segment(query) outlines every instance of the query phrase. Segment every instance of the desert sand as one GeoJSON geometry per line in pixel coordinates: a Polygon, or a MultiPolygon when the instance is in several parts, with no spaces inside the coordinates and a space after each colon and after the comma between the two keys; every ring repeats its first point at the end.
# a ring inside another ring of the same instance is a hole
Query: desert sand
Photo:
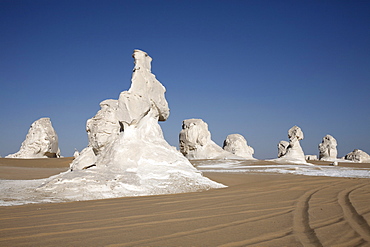
{"type": "Polygon", "coordinates": [[[59,173],[68,170],[69,166],[73,159],[73,157],[66,158],[50,158],[22,159],[4,158],[0,158],[0,179],[11,179],[15,180],[32,179],[36,179],[45,178],[59,173]]]}
{"type": "MultiPolygon", "coordinates": [[[[206,176],[229,187],[221,189],[215,189],[203,192],[141,197],[134,197],[65,203],[33,204],[18,206],[0,207],[0,246],[7,246],[370,246],[370,180],[362,178],[313,177],[300,175],[257,173],[203,173],[206,176]]],[[[0,179],[31,179],[47,177],[67,170],[72,158],[59,159],[0,159],[0,179]]],[[[360,164],[348,163],[349,166],[370,167],[370,164],[360,164]]]]}

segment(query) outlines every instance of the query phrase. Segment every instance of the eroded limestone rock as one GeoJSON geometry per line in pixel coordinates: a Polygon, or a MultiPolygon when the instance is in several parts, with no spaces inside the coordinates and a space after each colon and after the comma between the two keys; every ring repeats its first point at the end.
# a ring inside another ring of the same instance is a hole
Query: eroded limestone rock
{"type": "Polygon", "coordinates": [[[87,121],[87,130],[90,144],[72,161],[70,172],[61,175],[48,183],[39,190],[52,191],[62,197],[70,197],[79,198],[82,194],[85,199],[92,199],[123,196],[150,195],[200,191],[212,188],[219,188],[224,186],[205,177],[175,148],[170,146],[165,140],[158,121],[165,121],[169,115],[168,103],[165,98],[165,88],[151,72],[151,58],[143,51],[135,50],[133,56],[135,63],[130,89],[121,93],[118,100],[105,100],[100,104],[101,109],[94,117],[87,121]]]}
{"type": "Polygon", "coordinates": [[[347,154],[344,158],[347,160],[348,160],[361,163],[362,162],[366,163],[370,163],[370,155],[363,151],[359,149],[355,149],[355,150],[347,154]]]}
{"type": "Polygon", "coordinates": [[[82,170],[96,166],[97,156],[94,151],[93,148],[94,147],[89,146],[85,148],[80,152],[74,156],[75,158],[71,164],[70,163],[70,167],[71,171],[76,170],[82,170]]]}
{"type": "Polygon", "coordinates": [[[224,150],[213,141],[211,139],[211,134],[208,129],[208,124],[201,119],[187,119],[183,121],[183,122],[181,131],[179,137],[180,150],[183,155],[189,159],[229,159],[242,158],[236,156],[231,153],[224,150]]]}
{"type": "Polygon", "coordinates": [[[279,158],[285,155],[287,151],[288,145],[289,147],[289,143],[290,142],[286,141],[283,140],[279,142],[278,145],[278,156],[279,158]]]}
{"type": "Polygon", "coordinates": [[[318,160],[318,159],[317,155],[305,155],[305,159],[308,160],[318,160]]]}
{"type": "Polygon", "coordinates": [[[241,157],[248,159],[253,159],[254,149],[248,145],[246,140],[242,135],[238,134],[231,134],[229,135],[228,135],[224,142],[223,147],[224,150],[241,157]]]}
{"type": "Polygon", "coordinates": [[[58,137],[55,131],[49,118],[41,118],[33,122],[24,141],[21,146],[20,150],[16,153],[6,156],[6,158],[56,158],[60,157],[60,151],[58,145],[58,137]]]}
{"type": "Polygon", "coordinates": [[[305,156],[303,151],[300,145],[299,141],[303,139],[304,137],[302,130],[297,126],[294,126],[288,130],[288,136],[290,140],[289,144],[286,148],[286,151],[284,155],[284,151],[286,144],[286,142],[280,142],[278,146],[279,148],[279,152],[280,158],[279,156],[278,160],[296,162],[302,163],[306,163],[305,156]]]}
{"type": "Polygon", "coordinates": [[[116,115],[117,115],[118,101],[110,99],[104,101],[99,104],[101,108],[93,118],[87,120],[86,129],[88,136],[89,141],[89,145],[92,149],[96,155],[103,151],[106,146],[113,142],[116,139],[120,132],[120,125],[116,115]]]}
{"type": "Polygon", "coordinates": [[[320,160],[331,161],[337,159],[337,142],[335,138],[330,135],[326,135],[322,140],[322,143],[319,144],[319,158],[320,160]]]}

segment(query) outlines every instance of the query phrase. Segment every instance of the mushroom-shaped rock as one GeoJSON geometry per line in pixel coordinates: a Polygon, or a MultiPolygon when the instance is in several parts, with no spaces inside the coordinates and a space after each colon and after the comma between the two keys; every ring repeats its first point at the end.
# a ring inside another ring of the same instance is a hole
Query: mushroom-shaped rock
{"type": "Polygon", "coordinates": [[[224,142],[223,147],[224,150],[241,157],[248,159],[253,159],[254,149],[248,145],[246,140],[242,135],[238,134],[231,134],[229,135],[228,135],[224,142]]]}
{"type": "Polygon", "coordinates": [[[288,137],[290,140],[291,141],[295,140],[299,141],[303,139],[304,137],[303,133],[300,127],[296,126],[294,126],[288,130],[288,137]]]}
{"type": "Polygon", "coordinates": [[[363,162],[366,163],[370,163],[370,155],[363,151],[359,149],[355,149],[355,150],[349,153],[345,156],[345,159],[348,160],[361,163],[363,162]]]}
{"type": "Polygon", "coordinates": [[[16,153],[6,156],[6,158],[56,158],[60,157],[60,151],[58,145],[58,137],[55,131],[49,118],[41,118],[33,122],[24,141],[21,146],[20,150],[16,153]]]}
{"type": "Polygon", "coordinates": [[[337,159],[337,142],[335,138],[330,135],[326,135],[322,140],[322,143],[319,144],[319,158],[320,160],[331,161],[337,159]]]}
{"type": "Polygon", "coordinates": [[[229,152],[224,150],[214,142],[211,139],[211,134],[208,129],[208,125],[201,119],[185,119],[182,125],[182,129],[179,136],[180,150],[183,155],[189,159],[236,159],[241,157],[236,156],[229,152]]]}
{"type": "Polygon", "coordinates": [[[289,144],[286,148],[286,151],[284,155],[284,147],[287,143],[280,142],[278,146],[279,148],[279,155],[282,155],[276,160],[295,162],[302,163],[306,163],[305,156],[303,151],[300,145],[299,141],[303,139],[304,137],[302,130],[297,126],[294,126],[288,130],[288,136],[290,140],[289,144]]]}

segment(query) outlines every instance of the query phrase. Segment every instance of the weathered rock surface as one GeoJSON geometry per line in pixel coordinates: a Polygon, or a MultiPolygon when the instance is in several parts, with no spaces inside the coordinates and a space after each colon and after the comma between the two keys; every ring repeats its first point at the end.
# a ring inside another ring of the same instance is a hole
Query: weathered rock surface
{"type": "Polygon", "coordinates": [[[322,140],[322,144],[321,142],[318,147],[319,149],[319,159],[322,160],[328,161],[332,161],[337,159],[337,142],[335,138],[330,135],[326,135],[322,140]]]}
{"type": "Polygon", "coordinates": [[[120,125],[116,115],[118,106],[118,101],[110,99],[104,101],[99,104],[101,108],[93,118],[87,120],[86,129],[88,135],[89,145],[93,150],[95,154],[98,154],[105,149],[107,145],[112,142],[116,139],[120,132],[120,125]]]}
{"type": "Polygon", "coordinates": [[[24,141],[21,146],[20,150],[16,153],[6,156],[6,158],[56,158],[60,157],[60,151],[58,145],[58,137],[55,131],[49,118],[41,118],[33,122],[24,141]]]}
{"type": "Polygon", "coordinates": [[[308,160],[318,160],[318,159],[317,155],[305,155],[305,159],[308,160]]]}
{"type": "Polygon", "coordinates": [[[224,150],[241,157],[248,159],[253,159],[254,149],[248,145],[246,140],[242,135],[238,134],[231,134],[229,135],[228,135],[224,142],[223,147],[224,150]]]}
{"type": "Polygon", "coordinates": [[[366,163],[370,163],[370,155],[363,151],[359,149],[355,149],[355,150],[347,154],[344,158],[347,160],[348,160],[361,163],[362,162],[366,163]]]}
{"type": "Polygon", "coordinates": [[[283,140],[279,142],[278,145],[278,156],[279,158],[283,156],[287,153],[287,149],[289,145],[289,143],[290,142],[286,141],[283,140]]]}
{"type": "Polygon", "coordinates": [[[286,148],[286,151],[284,155],[284,151],[286,144],[286,142],[282,141],[278,144],[278,155],[280,155],[280,157],[275,161],[286,161],[290,162],[307,163],[305,159],[305,156],[303,151],[300,145],[299,141],[303,139],[304,137],[302,130],[297,126],[293,126],[292,128],[288,130],[288,136],[290,140],[289,144],[286,148]]]}
{"type": "Polygon", "coordinates": [[[165,140],[158,121],[165,121],[169,115],[168,103],[165,98],[165,88],[151,72],[151,58],[143,51],[135,50],[133,56],[135,60],[135,66],[132,77],[130,89],[121,93],[118,100],[105,100],[100,104],[101,108],[95,116],[87,121],[86,129],[89,137],[89,144],[72,162],[70,171],[55,178],[39,189],[43,191],[51,191],[63,198],[73,198],[92,199],[123,196],[150,195],[189,192],[206,190],[212,188],[219,188],[224,186],[205,177],[175,148],[170,146],[165,140]]]}
{"type": "Polygon", "coordinates": [[[185,119],[182,125],[182,129],[179,136],[179,144],[181,153],[188,159],[234,159],[241,158],[229,152],[224,150],[213,141],[211,139],[211,134],[208,129],[208,124],[201,119],[185,119]]]}
{"type": "Polygon", "coordinates": [[[90,168],[94,166],[96,166],[97,157],[94,152],[93,147],[89,146],[85,148],[80,152],[78,154],[75,152],[76,155],[74,156],[75,158],[71,164],[71,171],[74,170],[82,170],[90,168]]]}

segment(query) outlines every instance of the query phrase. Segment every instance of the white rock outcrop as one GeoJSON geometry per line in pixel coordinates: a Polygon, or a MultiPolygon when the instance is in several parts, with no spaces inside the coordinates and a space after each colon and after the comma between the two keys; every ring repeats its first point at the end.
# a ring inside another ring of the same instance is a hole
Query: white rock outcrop
{"type": "Polygon", "coordinates": [[[256,159],[253,157],[254,151],[254,149],[248,145],[246,140],[242,135],[238,134],[231,134],[226,137],[226,138],[224,142],[223,147],[224,150],[236,155],[242,157],[246,159],[256,159]]]}
{"type": "Polygon", "coordinates": [[[49,118],[41,118],[33,122],[24,141],[21,146],[19,152],[6,156],[6,158],[22,158],[26,159],[31,158],[56,158],[60,157],[60,151],[58,145],[58,137],[55,131],[49,118]]]}
{"type": "Polygon", "coordinates": [[[305,155],[305,159],[308,160],[318,160],[318,159],[317,155],[305,155]]]}
{"type": "Polygon", "coordinates": [[[62,198],[70,198],[82,200],[113,197],[152,195],[200,191],[215,188],[220,188],[225,186],[210,180],[202,175],[175,147],[171,147],[165,140],[158,121],[165,121],[169,115],[168,103],[165,98],[165,88],[151,72],[151,59],[147,53],[135,49],[133,56],[135,63],[130,89],[121,93],[118,100],[106,100],[99,104],[101,108],[95,116],[87,121],[87,131],[89,139],[89,145],[82,150],[72,163],[70,171],[53,179],[39,189],[44,193],[48,191],[62,198]]]}
{"type": "Polygon", "coordinates": [[[344,157],[346,159],[344,160],[349,160],[354,162],[365,163],[370,163],[370,155],[363,151],[359,149],[355,149],[355,150],[349,153],[344,157]]]}
{"type": "Polygon", "coordinates": [[[75,170],[77,169],[82,170],[96,165],[97,157],[109,144],[113,143],[118,136],[121,130],[121,126],[119,121],[117,117],[118,105],[118,100],[109,99],[101,102],[100,105],[100,109],[95,116],[87,121],[86,126],[86,130],[88,137],[89,142],[88,146],[75,156],[74,160],[71,164],[71,170],[75,170]]]}
{"type": "Polygon", "coordinates": [[[307,163],[305,159],[305,156],[303,151],[300,145],[300,139],[301,141],[304,137],[302,130],[297,126],[294,126],[288,130],[288,136],[290,140],[289,144],[290,145],[286,146],[286,142],[282,141],[278,144],[278,155],[280,155],[280,157],[274,161],[284,161],[296,163],[307,163]]]}
{"type": "Polygon", "coordinates": [[[180,151],[186,158],[191,159],[236,159],[241,158],[229,152],[224,150],[213,141],[211,139],[211,134],[208,129],[208,124],[201,119],[185,119],[182,124],[182,129],[179,136],[179,141],[180,151]]]}
{"type": "Polygon", "coordinates": [[[278,158],[282,157],[283,156],[287,153],[287,149],[289,145],[289,143],[290,142],[286,141],[283,140],[279,142],[278,145],[278,158]]]}
{"type": "Polygon", "coordinates": [[[326,135],[322,140],[322,144],[321,142],[318,147],[319,149],[319,159],[321,160],[328,161],[332,161],[337,159],[337,142],[335,138],[330,135],[326,135]]]}
{"type": "Polygon", "coordinates": [[[88,135],[89,145],[93,150],[95,154],[98,154],[106,148],[106,146],[116,139],[120,132],[120,125],[116,115],[118,106],[118,101],[110,99],[104,101],[99,104],[101,108],[93,118],[87,120],[86,129],[88,135]]]}
{"type": "Polygon", "coordinates": [[[75,159],[76,158],[80,155],[80,153],[76,148],[74,153],[73,155],[75,159]]]}

